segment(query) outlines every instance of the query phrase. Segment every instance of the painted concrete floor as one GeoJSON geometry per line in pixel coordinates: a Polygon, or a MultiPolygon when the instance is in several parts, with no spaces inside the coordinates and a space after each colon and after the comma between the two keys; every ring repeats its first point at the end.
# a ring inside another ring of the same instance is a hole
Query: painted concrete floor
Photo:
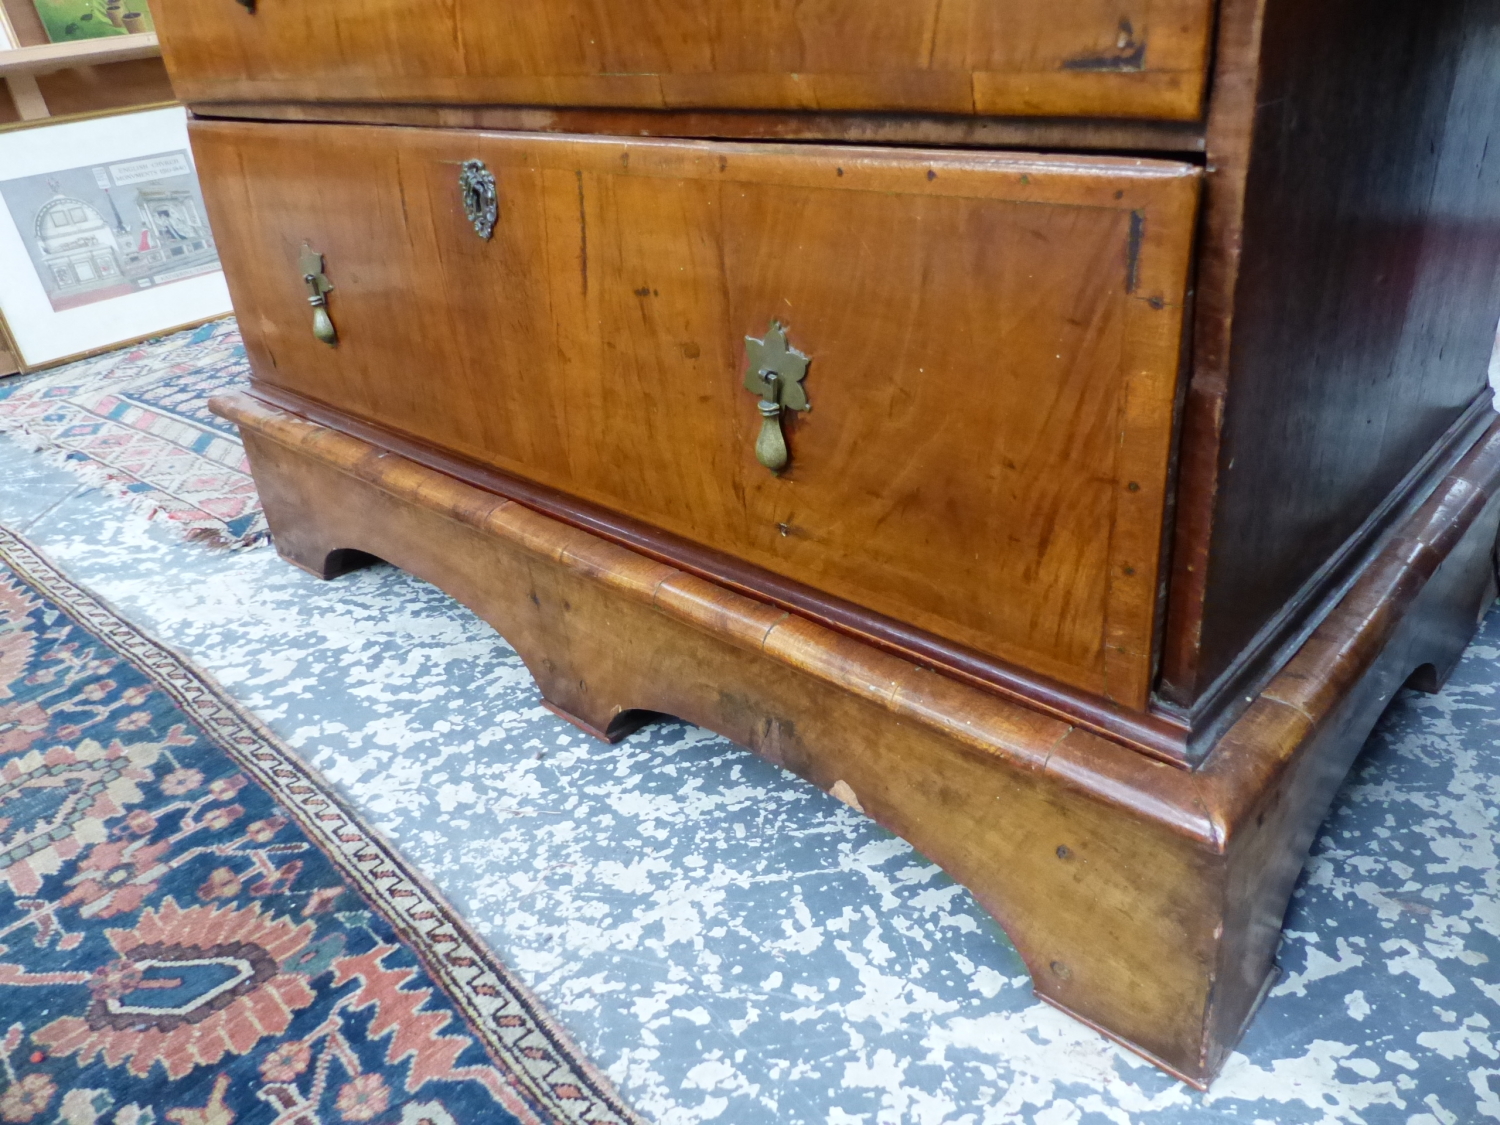
{"type": "Polygon", "coordinates": [[[1447,689],[1436,697],[1402,695],[1387,714],[1320,836],[1293,905],[1281,958],[1287,972],[1210,1094],[1196,1094],[1033,999],[1017,955],[968,894],[910,848],[823,793],[703,730],[664,722],[609,748],[588,740],[544,710],[520,661],[492,631],[437,590],[384,565],[321,584],[261,549],[225,554],[191,546],[0,437],[0,522],[26,535],[69,573],[208,671],[344,789],[513,963],[636,1105],[663,1125],[877,1125],[1240,1122],[1447,1125],[1500,1119],[1500,874],[1494,842],[1500,817],[1500,614],[1492,614],[1447,689]]]}

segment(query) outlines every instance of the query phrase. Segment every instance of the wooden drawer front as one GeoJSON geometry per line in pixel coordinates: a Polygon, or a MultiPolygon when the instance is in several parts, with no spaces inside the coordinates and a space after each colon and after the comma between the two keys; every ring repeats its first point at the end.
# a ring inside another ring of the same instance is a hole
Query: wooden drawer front
{"type": "Polygon", "coordinates": [[[153,0],[173,86],[184,100],[280,100],[421,102],[555,106],[925,111],[957,114],[1138,117],[1191,121],[1200,115],[1213,10],[1211,0],[887,0],[654,0],[646,5],[590,0],[457,0],[439,5],[423,0],[257,0],[253,14],[234,0],[153,0]]]}
{"type": "Polygon", "coordinates": [[[439,130],[197,121],[191,128],[216,231],[256,377],[668,531],[948,639],[1135,707],[1147,700],[1164,499],[1198,172],[1172,162],[454,132],[439,130]],[[778,478],[757,462],[758,398],[744,387],[747,336],[762,337],[775,319],[812,361],[803,384],[813,408],[786,421],[791,467],[778,478]],[[482,159],[498,181],[499,222],[488,242],[471,229],[457,185],[461,161],[482,159]],[[325,255],[336,347],[315,340],[298,258],[305,240],[325,255]]]}

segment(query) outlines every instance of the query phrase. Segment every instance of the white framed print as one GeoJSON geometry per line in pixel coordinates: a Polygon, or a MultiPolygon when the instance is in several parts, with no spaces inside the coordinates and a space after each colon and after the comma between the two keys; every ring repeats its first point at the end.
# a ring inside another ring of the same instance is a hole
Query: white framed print
{"type": "Polygon", "coordinates": [[[231,305],[191,155],[184,108],[175,106],[0,128],[0,312],[26,371],[83,355],[230,313],[231,305]]]}

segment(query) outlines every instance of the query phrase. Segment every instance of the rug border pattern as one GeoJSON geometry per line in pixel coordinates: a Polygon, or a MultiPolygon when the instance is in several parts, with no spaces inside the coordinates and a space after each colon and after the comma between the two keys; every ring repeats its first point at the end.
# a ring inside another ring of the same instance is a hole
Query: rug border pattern
{"type": "MultiPolygon", "coordinates": [[[[531,992],[483,943],[422,876],[412,870],[396,850],[349,807],[335,789],[204,673],[167,646],[142,633],[96,595],[74,583],[17,533],[0,525],[0,558],[52,598],[61,610],[122,657],[135,663],[197,723],[212,742],[265,788],[348,881],[378,908],[467,1021],[497,1067],[511,1078],[528,1101],[547,1107],[563,1122],[581,1125],[650,1125],[620,1097],[607,1077],[589,1062],[531,992]],[[520,1017],[512,1035],[498,1021],[507,1017],[520,1017]],[[555,1090],[570,1085],[580,1096],[566,1098],[555,1090]],[[530,1047],[540,1058],[524,1053],[530,1047]]],[[[528,1105],[508,1107],[530,1125],[537,1121],[528,1105]]]]}
{"type": "Polygon", "coordinates": [[[228,517],[203,506],[205,496],[178,492],[172,482],[139,473],[124,462],[83,447],[43,423],[44,414],[15,416],[5,410],[7,402],[50,403],[52,408],[71,409],[83,417],[178,457],[189,457],[236,480],[227,490],[233,496],[254,488],[239,438],[141,397],[166,380],[191,370],[178,355],[166,369],[130,370],[132,364],[170,360],[175,353],[232,336],[241,349],[236,317],[230,315],[184,330],[27,375],[17,375],[15,387],[0,387],[0,430],[23,449],[74,475],[85,488],[97,488],[148,521],[161,521],[175,536],[216,549],[234,551],[258,547],[271,540],[264,512],[254,500],[240,517],[228,517]],[[158,419],[213,435],[217,456],[210,456],[153,426],[111,416],[97,407],[109,398],[158,419]],[[76,383],[75,393],[46,399],[47,390],[76,383]],[[224,445],[240,450],[239,464],[230,464],[222,458],[224,445]],[[231,531],[229,521],[252,517],[242,532],[231,531]]]}

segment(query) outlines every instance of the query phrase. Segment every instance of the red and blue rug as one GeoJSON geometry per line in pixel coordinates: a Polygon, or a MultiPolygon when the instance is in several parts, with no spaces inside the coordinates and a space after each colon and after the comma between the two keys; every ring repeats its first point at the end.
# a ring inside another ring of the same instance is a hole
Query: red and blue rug
{"type": "Polygon", "coordinates": [[[382,1125],[574,1125],[640,1122],[513,976],[330,788],[208,679],[63,576],[17,536],[0,528],[0,1122],[42,1125],[332,1125],[343,1121],[382,1125]]]}
{"type": "Polygon", "coordinates": [[[236,322],[230,318],[81,361],[33,376],[0,381],[0,431],[76,473],[85,481],[122,498],[149,517],[164,519],[188,537],[212,546],[234,548],[254,545],[268,539],[267,526],[236,428],[207,411],[208,397],[246,387],[250,371],[236,322]]]}

